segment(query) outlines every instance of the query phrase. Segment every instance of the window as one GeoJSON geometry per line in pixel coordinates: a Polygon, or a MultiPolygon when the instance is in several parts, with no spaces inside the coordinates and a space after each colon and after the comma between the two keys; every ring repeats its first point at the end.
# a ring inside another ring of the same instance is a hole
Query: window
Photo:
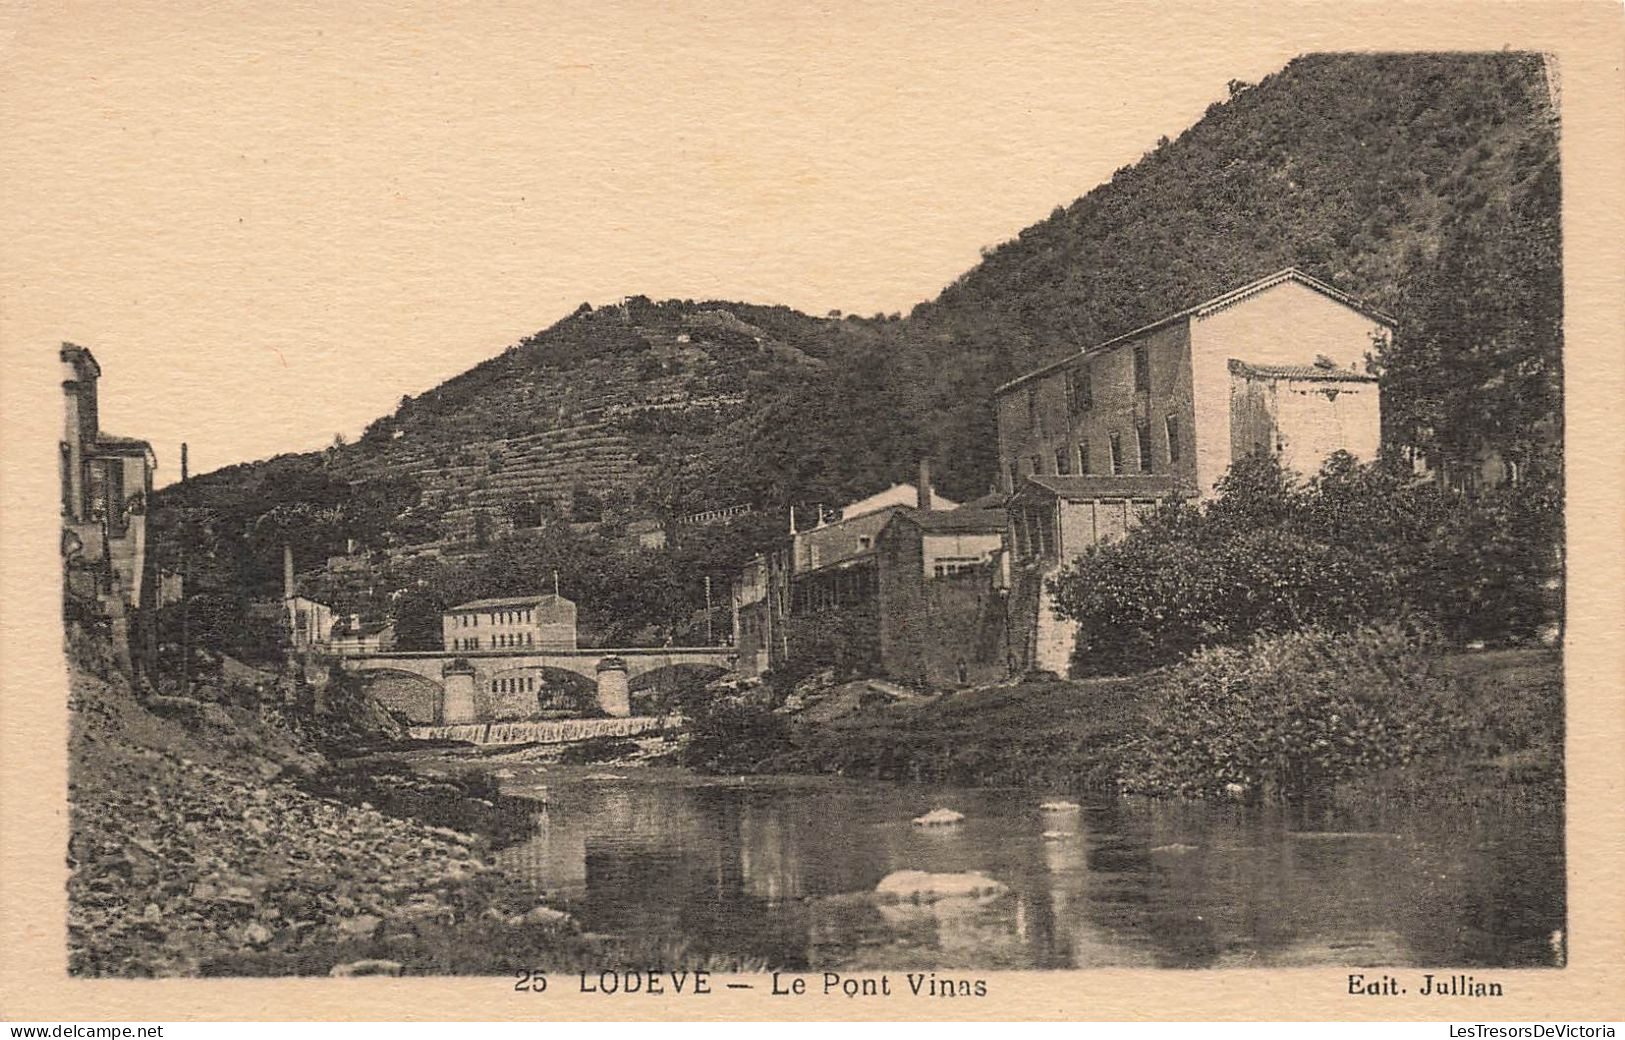
{"type": "Polygon", "coordinates": [[[1143,472],[1151,472],[1153,467],[1150,424],[1146,421],[1140,421],[1137,426],[1137,440],[1139,469],[1143,472]]]}
{"type": "Polygon", "coordinates": [[[1090,445],[1088,441],[1082,441],[1078,447],[1078,453],[1079,463],[1078,470],[1081,475],[1087,475],[1091,473],[1090,445]]]}
{"type": "Polygon", "coordinates": [[[933,577],[942,578],[973,570],[979,566],[980,560],[974,557],[944,557],[936,560],[933,566],[933,577]]]}
{"type": "Polygon", "coordinates": [[[1120,433],[1112,432],[1109,437],[1111,472],[1115,475],[1121,474],[1123,470],[1122,449],[1120,433]]]}
{"type": "Polygon", "coordinates": [[[1070,471],[1070,449],[1066,447],[1056,448],[1055,455],[1055,472],[1060,475],[1067,475],[1070,471]]]}
{"type": "Polygon", "coordinates": [[[1148,347],[1143,344],[1133,347],[1134,389],[1137,391],[1149,391],[1151,386],[1149,366],[1148,347]]]}
{"type": "Polygon", "coordinates": [[[1165,425],[1168,448],[1168,458],[1171,463],[1180,461],[1181,456],[1181,447],[1179,437],[1179,425],[1177,416],[1170,415],[1165,418],[1165,425]]]}
{"type": "Polygon", "coordinates": [[[1092,408],[1092,390],[1090,374],[1088,366],[1080,366],[1074,369],[1067,369],[1064,374],[1064,389],[1069,415],[1075,416],[1092,408]]]}
{"type": "Polygon", "coordinates": [[[1068,373],[1070,392],[1069,403],[1074,414],[1090,410],[1092,406],[1092,382],[1089,367],[1082,366],[1068,373]]]}

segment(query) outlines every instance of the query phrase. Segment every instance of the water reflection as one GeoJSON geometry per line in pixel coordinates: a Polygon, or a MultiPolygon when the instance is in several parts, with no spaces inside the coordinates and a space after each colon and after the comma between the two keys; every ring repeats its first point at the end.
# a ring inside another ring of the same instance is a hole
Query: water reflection
{"type": "Polygon", "coordinates": [[[623,780],[587,779],[556,769],[512,780],[516,790],[546,788],[547,804],[530,839],[498,854],[502,868],[533,878],[568,899],[587,930],[652,934],[694,951],[790,968],[899,968],[1233,967],[1295,965],[1507,966],[1554,964],[1551,934],[1564,926],[1561,813],[1520,809],[1481,810],[1376,829],[1331,817],[1310,821],[1245,807],[1103,800],[1070,812],[1043,812],[1034,792],[942,789],[835,781],[701,782],[678,775],[633,774],[623,780]],[[883,876],[898,870],[987,873],[1009,889],[995,898],[883,904],[871,894],[883,876]],[[938,806],[956,807],[968,818],[953,828],[915,828],[910,819],[938,806]]]}

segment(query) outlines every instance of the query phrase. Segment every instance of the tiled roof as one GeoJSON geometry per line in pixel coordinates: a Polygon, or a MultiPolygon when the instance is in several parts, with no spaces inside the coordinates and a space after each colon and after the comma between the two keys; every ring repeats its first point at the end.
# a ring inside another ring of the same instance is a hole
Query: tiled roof
{"type": "Polygon", "coordinates": [[[1257,365],[1230,358],[1228,363],[1231,374],[1260,378],[1357,382],[1377,382],[1376,376],[1339,368],[1312,364],[1278,365],[1257,365]]]}
{"type": "Polygon", "coordinates": [[[1054,496],[1071,500],[1085,500],[1099,498],[1162,498],[1172,495],[1183,497],[1195,494],[1194,487],[1170,475],[1147,474],[1131,475],[1046,475],[1036,474],[1026,477],[1026,485],[1016,493],[1036,487],[1054,496]]]}
{"type": "Polygon", "coordinates": [[[1139,328],[1059,359],[1007,382],[995,389],[996,396],[1034,379],[1048,374],[1084,356],[1096,353],[1180,320],[1192,317],[1201,317],[1234,304],[1285,281],[1294,281],[1341,303],[1373,319],[1391,327],[1396,320],[1356,298],[1293,267],[1288,267],[1157,320],[1139,328]]]}
{"type": "Polygon", "coordinates": [[[978,510],[997,509],[1002,509],[1008,496],[1001,491],[994,491],[963,504],[960,509],[978,510]]]}
{"type": "Polygon", "coordinates": [[[487,598],[467,602],[447,608],[446,612],[458,612],[476,610],[505,608],[538,605],[549,601],[570,602],[562,597],[551,594],[511,597],[487,598]]]}
{"type": "Polygon", "coordinates": [[[386,621],[362,621],[358,628],[352,628],[347,619],[341,619],[335,623],[332,629],[333,638],[365,637],[387,632],[393,630],[393,624],[386,621]]]}
{"type": "Polygon", "coordinates": [[[897,519],[915,524],[927,533],[983,532],[1004,530],[1007,524],[1007,514],[1001,509],[972,509],[963,507],[955,510],[936,510],[924,512],[913,510],[900,513],[897,519]]]}

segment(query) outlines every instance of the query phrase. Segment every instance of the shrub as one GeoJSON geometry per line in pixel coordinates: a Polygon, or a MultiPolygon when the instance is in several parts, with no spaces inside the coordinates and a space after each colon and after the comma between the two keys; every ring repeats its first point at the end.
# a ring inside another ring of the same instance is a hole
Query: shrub
{"type": "Polygon", "coordinates": [[[1255,639],[1247,646],[1207,649],[1163,674],[1147,710],[1145,735],[1125,754],[1122,787],[1136,793],[1206,797],[1245,792],[1248,797],[1299,798],[1326,791],[1337,782],[1402,764],[1457,742],[1460,720],[1446,720],[1439,688],[1449,682],[1431,673],[1422,635],[1391,623],[1347,632],[1308,631],[1255,639]]]}
{"type": "Polygon", "coordinates": [[[685,710],[688,738],[681,753],[683,765],[708,773],[745,773],[762,771],[772,759],[790,750],[789,729],[783,717],[774,713],[768,701],[756,694],[737,695],[719,694],[712,698],[691,703],[685,710]]]}
{"type": "Polygon", "coordinates": [[[1049,583],[1059,612],[1080,624],[1074,662],[1079,674],[1121,674],[1169,664],[1204,647],[1241,645],[1254,637],[1306,629],[1347,630],[1373,622],[1422,619],[1452,640],[1518,641],[1557,616],[1561,508],[1555,496],[1534,482],[1465,496],[1419,480],[1391,461],[1362,465],[1340,452],[1307,485],[1294,482],[1271,456],[1254,456],[1237,462],[1218,486],[1219,496],[1205,505],[1171,504],[1144,519],[1125,539],[1093,547],[1049,583]]]}

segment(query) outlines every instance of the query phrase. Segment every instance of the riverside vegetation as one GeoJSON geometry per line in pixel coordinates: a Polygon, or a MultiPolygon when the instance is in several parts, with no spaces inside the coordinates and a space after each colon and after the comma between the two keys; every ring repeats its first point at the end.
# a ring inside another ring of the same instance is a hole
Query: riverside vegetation
{"type": "Polygon", "coordinates": [[[835,718],[805,719],[768,686],[695,706],[678,760],[694,769],[722,773],[815,773],[968,786],[1018,785],[1077,791],[1328,804],[1378,798],[1393,802],[1466,804],[1515,797],[1560,807],[1563,796],[1563,704],[1560,654],[1545,647],[1453,652],[1395,625],[1347,632],[1302,632],[1260,638],[1251,646],[1203,651],[1181,664],[1133,676],[1062,680],[1042,678],[857,706],[835,718]]]}

